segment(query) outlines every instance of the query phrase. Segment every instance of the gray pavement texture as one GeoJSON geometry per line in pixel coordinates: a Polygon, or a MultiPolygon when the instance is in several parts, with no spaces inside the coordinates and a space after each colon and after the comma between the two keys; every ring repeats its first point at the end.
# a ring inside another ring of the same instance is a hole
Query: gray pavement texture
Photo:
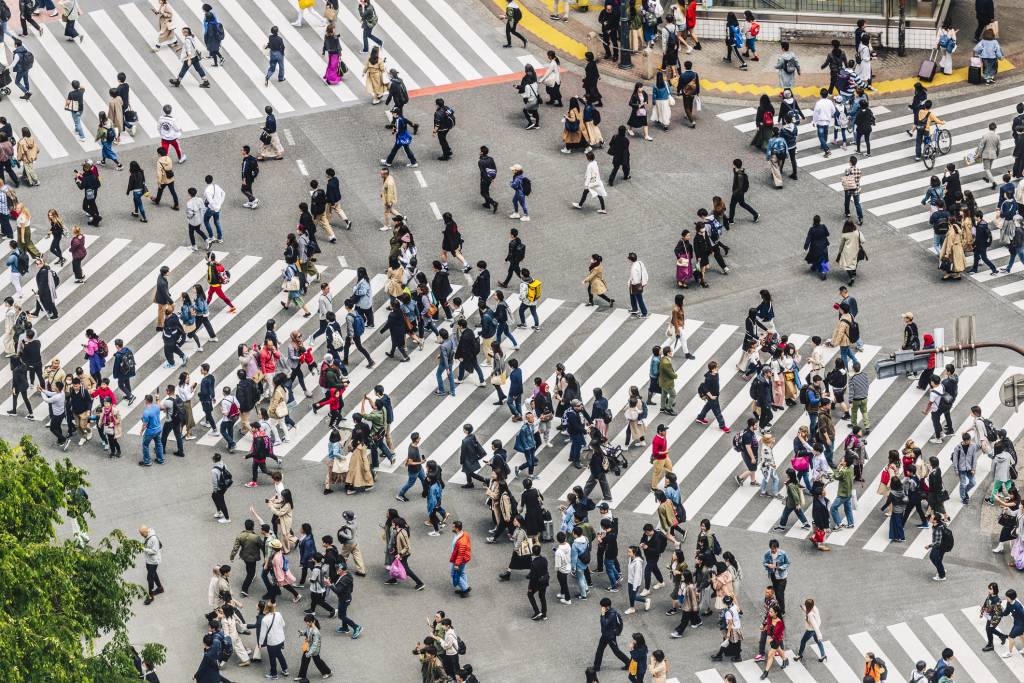
{"type": "MultiPolygon", "coordinates": [[[[701,348],[721,324],[739,325],[762,287],[773,291],[780,329],[806,335],[831,333],[838,280],[821,283],[806,271],[801,248],[809,218],[817,212],[836,230],[841,220],[840,197],[811,176],[776,192],[747,146],[747,138],[706,110],[695,130],[654,131],[655,142],[632,141],[634,178],[609,189],[609,215],[570,209],[582,187],[583,157],[559,155],[558,110],[543,107],[541,130],[523,131],[518,98],[508,83],[445,93],[460,122],[451,139],[457,155],[448,164],[432,161],[436,148],[422,129],[414,144],[426,187],[405,167],[396,166],[400,206],[410,217],[423,263],[439,248],[441,227],[428,203],[453,213],[465,235],[467,259],[486,258],[497,275],[509,226],[519,227],[528,245],[528,264],[544,282],[545,298],[566,301],[523,347],[522,359],[547,350],[550,358],[533,374],[543,375],[583,345],[610,314],[601,309],[563,336],[549,337],[583,299],[582,281],[590,252],[603,253],[613,297],[627,300],[625,253],[636,250],[652,271],[647,303],[656,314],[667,314],[675,290],[672,248],[680,231],[715,194],[728,198],[730,159],[743,158],[754,170],[749,200],[764,216],[756,226],[742,217],[724,239],[732,248],[729,276],[713,274],[710,289],[686,291],[688,318],[706,321],[690,338],[691,349],[701,348]],[[508,168],[520,162],[535,182],[528,225],[506,219],[508,168]],[[494,194],[503,205],[494,217],[477,204],[476,148],[488,144],[500,170],[494,194]]],[[[384,474],[371,494],[320,496],[324,465],[315,459],[322,426],[284,461],[285,481],[296,497],[296,525],[308,520],[317,536],[336,532],[343,509],[356,512],[368,576],[357,580],[351,615],[367,629],[360,640],[339,642],[326,619],[324,656],[341,680],[416,680],[419,668],[409,651],[427,632],[426,620],[439,608],[449,613],[470,650],[467,656],[482,681],[580,680],[596,643],[598,605],[606,580],[597,574],[591,600],[564,607],[549,597],[550,620],[531,623],[522,575],[502,584],[495,577],[507,562],[510,546],[483,544],[489,524],[481,490],[446,489],[445,505],[473,536],[472,596],[462,601],[451,594],[448,578],[449,535],[426,537],[422,499],[401,505],[392,500],[400,476],[384,474]],[[414,528],[412,565],[427,584],[425,592],[383,585],[383,548],[377,526],[388,507],[398,506],[414,528]]],[[[225,561],[250,504],[263,515],[269,487],[230,490],[231,525],[215,525],[209,500],[209,447],[189,441],[188,456],[145,471],[131,464],[139,441],[126,434],[124,458],[112,462],[92,443],[70,453],[93,477],[91,497],[98,514],[91,535],[149,524],[165,543],[161,576],[168,591],[149,606],[139,605],[130,628],[137,641],[158,640],[169,646],[169,663],[159,671],[163,680],[188,681],[198,661],[210,568],[225,561]]],[[[229,193],[224,250],[276,259],[308,182],[297,161],[317,178],[328,164],[340,170],[345,208],[356,225],[321,257],[333,278],[335,256],[382,273],[387,239],[378,227],[377,162],[391,144],[380,107],[359,106],[283,119],[281,125],[293,134],[284,161],[265,163],[256,189],[264,204],[256,213],[245,212],[235,186],[240,144],[255,144],[256,130],[251,126],[185,138],[190,161],[178,169],[179,194],[209,171],[229,193]]],[[[883,520],[878,512],[858,511],[863,523],[852,542],[824,555],[794,537],[783,541],[793,560],[788,600],[814,596],[823,610],[825,634],[855,669],[859,654],[850,634],[869,631],[902,673],[911,662],[886,626],[908,622],[933,656],[944,641],[922,618],[947,613],[973,648],[979,642],[958,611],[978,602],[989,579],[1014,585],[1001,556],[990,554],[991,536],[979,530],[979,503],[973,502],[958,517],[948,583],[932,583],[928,560],[903,556],[903,547],[880,552],[863,548],[883,520]]],[[[971,282],[945,286],[935,281],[933,260],[917,245],[869,215],[864,227],[872,255],[855,284],[865,341],[886,352],[899,345],[901,312],[913,309],[922,328],[951,327],[956,315],[974,313],[982,337],[1019,340],[1020,310],[971,282]]],[[[720,639],[711,622],[679,642],[667,638],[676,620],[665,616],[666,589],[655,592],[652,610],[627,617],[625,633],[642,632],[651,648],[664,649],[679,680],[694,681],[720,639]]],[[[759,562],[770,535],[753,530],[766,506],[759,498],[716,531],[724,548],[734,551],[744,572],[739,601],[745,606],[746,658],[756,644],[757,600],[765,580],[759,562]]],[[[140,243],[184,244],[184,216],[161,206],[146,225],[129,221],[130,201],[119,193],[126,176],[105,170],[99,204],[105,215],[99,245],[116,236],[133,240],[124,258],[140,243]]],[[[709,489],[717,463],[728,454],[727,436],[712,442],[689,424],[672,446],[675,461],[699,452],[716,456],[696,462],[682,484],[684,501],[699,490],[709,497],[693,519],[719,513],[735,494],[731,482],[709,489]]],[[[876,425],[892,410],[894,426],[869,463],[866,491],[872,491],[886,452],[919,431],[921,401],[903,399],[903,379],[871,411],[876,425]]],[[[615,391],[641,366],[663,323],[628,353],[614,354],[637,329],[633,322],[623,324],[575,374],[585,381],[611,357],[622,365],[603,371],[615,391]]],[[[485,388],[449,414],[428,400],[412,408],[395,436],[398,442],[417,426],[432,429],[424,449],[429,455],[491,396],[485,388]]],[[[19,192],[40,217],[52,205],[73,221],[83,220],[70,182],[71,163],[44,168],[41,187],[19,192]]],[[[644,474],[617,499],[622,549],[652,516],[634,512],[646,495],[644,474]]],[[[995,380],[1015,357],[987,352],[982,358],[990,363],[953,413],[959,426],[972,403],[990,399],[995,380]]],[[[301,606],[284,603],[290,671],[297,670],[301,606]]],[[[57,457],[42,424],[4,418],[3,434],[13,440],[25,429],[40,440],[48,457],[57,457]]],[[[626,92],[605,87],[605,136],[625,117],[626,92]]],[[[571,470],[546,483],[549,509],[578,474],[571,470]]],[[[353,386],[348,405],[394,368],[385,364],[353,386]]],[[[398,401],[428,373],[429,359],[398,387],[388,387],[398,401]]],[[[744,408],[746,387],[736,379],[726,386],[723,402],[744,408]]],[[[740,340],[726,331],[709,353],[723,362],[740,340]]],[[[420,97],[407,109],[414,120],[428,124],[432,98],[420,97]]],[[[238,669],[232,664],[223,673],[230,680],[255,681],[263,674],[260,668],[238,669]]],[[[478,429],[483,440],[505,423],[505,414],[490,413],[478,429]]],[[[788,433],[801,417],[789,409],[776,424],[776,433],[788,433]]],[[[842,680],[814,662],[807,665],[813,680],[842,680]]],[[[136,148],[124,160],[140,159],[149,174],[155,154],[136,148]]],[[[1004,663],[985,659],[996,680],[1008,680],[1004,663]]],[[[1020,421],[1001,407],[994,418],[1019,430],[1020,421]]],[[[88,324],[84,320],[55,341],[68,344],[88,324]]],[[[680,401],[692,402],[697,378],[680,388],[680,401]]],[[[608,657],[602,680],[624,680],[608,657]]],[[[236,454],[228,459],[238,483],[246,470],[236,454]]],[[[562,442],[541,454],[542,467],[555,460],[562,442]]],[[[225,331],[221,343],[252,313],[248,308],[225,331]]],[[[565,95],[580,91],[576,76],[566,76],[565,95]]],[[[625,592],[611,595],[616,608],[625,609],[625,592]]],[[[790,647],[801,627],[790,617],[790,647]]],[[[118,292],[85,293],[112,302],[118,292]]],[[[144,583],[142,562],[129,578],[144,583]]],[[[608,171],[607,155],[597,150],[603,173],[608,171]]],[[[240,584],[242,564],[235,562],[234,585],[240,584]]],[[[256,601],[249,598],[243,612],[250,618],[256,601]]],[[[692,555],[694,523],[684,549],[692,555]]],[[[454,458],[447,460],[446,478],[455,472],[454,458]]],[[[634,449],[630,465],[646,458],[634,449]]],[[[966,680],[990,680],[969,671],[966,680]]],[[[248,288],[251,275],[235,284],[248,288]]]]}

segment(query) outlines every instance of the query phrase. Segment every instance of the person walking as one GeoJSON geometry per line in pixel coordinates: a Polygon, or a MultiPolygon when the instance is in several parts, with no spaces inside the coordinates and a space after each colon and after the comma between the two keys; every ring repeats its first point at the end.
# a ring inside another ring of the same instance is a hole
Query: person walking
{"type": "Polygon", "coordinates": [[[200,88],[210,88],[210,83],[201,63],[201,54],[195,37],[189,27],[182,27],[182,34],[183,38],[179,55],[181,64],[177,77],[169,80],[170,84],[175,87],[180,87],[182,79],[190,68],[194,68],[200,79],[200,88]]]}
{"type": "Polygon", "coordinates": [[[19,38],[14,38],[14,42],[13,59],[9,68],[14,75],[14,84],[23,91],[23,95],[19,98],[28,101],[32,95],[30,88],[29,73],[34,64],[34,57],[23,44],[19,38]]]}
{"type": "MultiPolygon", "coordinates": [[[[211,497],[215,506],[215,516],[220,524],[230,524],[230,515],[226,506],[225,495],[233,482],[232,476],[230,472],[222,461],[221,453],[215,453],[212,457],[213,463],[211,474],[211,482],[212,490],[211,497]]],[[[243,594],[248,586],[246,583],[243,587],[243,594]]]]}
{"type": "Polygon", "coordinates": [[[745,196],[750,188],[749,179],[743,167],[743,163],[741,159],[734,159],[732,163],[733,180],[728,215],[728,219],[730,223],[735,222],[735,211],[737,206],[742,207],[751,214],[753,222],[757,223],[759,219],[759,213],[745,201],[745,196]]]}
{"type": "Polygon", "coordinates": [[[493,199],[490,194],[490,189],[497,174],[496,165],[493,159],[489,154],[489,148],[486,146],[481,146],[477,163],[479,172],[480,194],[484,201],[483,206],[486,209],[491,209],[493,214],[497,212],[498,202],[493,199]]]}
{"type": "Polygon", "coordinates": [[[173,169],[173,163],[167,151],[167,146],[161,146],[157,148],[157,158],[156,171],[158,190],[155,196],[150,196],[150,201],[155,205],[159,205],[161,199],[165,190],[169,192],[173,201],[172,210],[179,210],[179,202],[175,187],[175,175],[173,169]]]}
{"type": "Polygon", "coordinates": [[[617,638],[623,631],[623,621],[621,616],[613,607],[610,599],[605,597],[600,600],[600,614],[599,618],[600,630],[600,636],[598,645],[594,656],[593,671],[600,672],[605,649],[610,648],[615,657],[621,661],[625,668],[629,663],[630,658],[622,652],[617,643],[617,638]]]}
{"type": "Polygon", "coordinates": [[[259,173],[259,164],[257,158],[251,154],[251,149],[249,145],[243,145],[242,150],[241,181],[241,191],[247,201],[241,206],[254,210],[259,207],[259,200],[253,193],[253,189],[254,183],[259,173]]]}
{"type": "Polygon", "coordinates": [[[598,214],[607,214],[605,203],[605,199],[607,192],[602,181],[595,155],[592,151],[586,152],[587,166],[584,179],[584,187],[580,200],[576,203],[572,203],[573,208],[582,210],[584,202],[591,193],[598,199],[599,205],[598,214]]]}
{"type": "Polygon", "coordinates": [[[850,218],[850,203],[852,199],[856,212],[858,225],[863,225],[863,210],[861,206],[860,195],[861,171],[857,166],[857,155],[851,155],[848,160],[848,164],[841,179],[841,183],[844,193],[844,214],[846,218],[850,218]]]}
{"type": "Polygon", "coordinates": [[[156,596],[165,592],[163,585],[158,574],[158,568],[162,561],[162,549],[163,545],[152,528],[143,525],[138,531],[143,540],[143,552],[147,578],[147,595],[144,601],[145,606],[151,604],[156,596]]]}
{"type": "Polygon", "coordinates": [[[409,122],[402,115],[400,108],[396,106],[390,110],[394,117],[393,126],[393,133],[395,137],[395,142],[387,158],[380,160],[381,166],[386,168],[390,167],[400,149],[404,150],[409,161],[406,166],[412,168],[419,167],[415,157],[411,149],[412,135],[409,131],[409,122]]]}
{"type": "Polygon", "coordinates": [[[517,0],[507,0],[507,4],[504,13],[501,18],[505,23],[505,44],[501,47],[506,48],[512,48],[512,35],[522,41],[524,50],[527,46],[527,39],[516,30],[523,17],[522,11],[518,4],[517,0]]]}
{"type": "Polygon", "coordinates": [[[82,170],[76,171],[74,176],[76,185],[83,191],[82,209],[89,217],[88,224],[97,228],[102,220],[97,204],[98,192],[101,184],[98,176],[98,172],[89,160],[82,164],[82,170]]]}
{"type": "Polygon", "coordinates": [[[644,319],[649,315],[644,299],[643,294],[648,282],[648,272],[644,263],[639,260],[636,252],[631,252],[626,256],[630,266],[628,282],[630,305],[629,314],[644,319]]]}
{"type": "Polygon", "coordinates": [[[380,48],[376,46],[371,50],[367,60],[363,67],[364,83],[372,98],[371,103],[373,105],[379,104],[385,97],[388,92],[388,88],[384,82],[386,57],[380,56],[380,48]]]}
{"type": "Polygon", "coordinates": [[[37,258],[34,262],[37,268],[35,279],[37,300],[35,308],[31,315],[38,316],[41,311],[46,311],[49,320],[57,320],[59,315],[56,303],[57,279],[50,266],[44,262],[42,258],[37,258]]]}
{"type": "Polygon", "coordinates": [[[773,538],[769,542],[769,550],[763,555],[763,565],[767,572],[776,599],[779,607],[779,616],[785,616],[785,593],[790,567],[790,561],[786,552],[780,548],[779,540],[773,538]]]}
{"type": "Polygon", "coordinates": [[[378,22],[378,17],[371,1],[372,0],[359,0],[358,13],[362,34],[362,52],[366,54],[369,50],[368,40],[374,42],[378,48],[383,48],[383,40],[373,35],[373,30],[376,26],[378,22]]]}
{"type": "Polygon", "coordinates": [[[526,202],[526,197],[532,189],[532,185],[528,177],[525,176],[523,167],[518,164],[514,164],[509,168],[512,173],[512,178],[509,185],[513,191],[512,205],[513,213],[509,215],[509,219],[517,219],[523,222],[529,222],[530,218],[526,202]]]}
{"type": "Polygon", "coordinates": [[[380,169],[380,176],[382,183],[380,194],[380,198],[383,206],[383,223],[379,230],[384,231],[391,230],[391,222],[398,213],[396,209],[397,199],[397,188],[396,183],[386,164],[385,167],[380,169]]]}
{"type": "Polygon", "coordinates": [[[285,78],[285,44],[279,33],[279,28],[276,26],[272,26],[264,49],[268,51],[268,66],[264,80],[265,86],[269,86],[270,79],[276,69],[278,82],[283,82],[285,78]]]}
{"type": "Polygon", "coordinates": [[[450,106],[446,105],[444,99],[438,97],[435,101],[435,110],[433,118],[433,134],[437,137],[441,150],[441,156],[436,159],[443,161],[449,160],[453,153],[451,148],[447,141],[447,135],[456,125],[455,115],[453,110],[450,106]]]}

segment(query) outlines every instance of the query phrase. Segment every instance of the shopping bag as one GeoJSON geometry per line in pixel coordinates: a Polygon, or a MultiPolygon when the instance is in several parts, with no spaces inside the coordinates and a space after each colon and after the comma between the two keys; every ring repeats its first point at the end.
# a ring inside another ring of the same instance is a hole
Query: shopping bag
{"type": "Polygon", "coordinates": [[[396,558],[388,567],[388,572],[390,577],[399,581],[406,581],[408,577],[406,570],[400,559],[396,558]]]}

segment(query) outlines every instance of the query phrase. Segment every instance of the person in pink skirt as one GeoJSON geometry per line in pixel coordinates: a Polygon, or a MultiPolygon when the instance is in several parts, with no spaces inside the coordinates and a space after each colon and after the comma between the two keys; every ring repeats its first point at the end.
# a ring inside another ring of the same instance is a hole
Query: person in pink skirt
{"type": "Polygon", "coordinates": [[[334,85],[341,82],[343,73],[341,69],[340,53],[341,54],[341,41],[335,33],[335,28],[334,24],[330,24],[326,27],[322,53],[327,55],[327,67],[323,79],[327,85],[334,85]]]}

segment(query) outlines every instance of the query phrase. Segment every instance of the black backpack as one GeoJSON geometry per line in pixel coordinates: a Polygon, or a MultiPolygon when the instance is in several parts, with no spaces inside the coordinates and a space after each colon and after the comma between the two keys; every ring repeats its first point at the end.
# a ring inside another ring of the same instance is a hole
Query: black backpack
{"type": "Polygon", "coordinates": [[[31,69],[34,65],[34,56],[32,52],[27,51],[22,55],[21,65],[24,71],[31,69]]]}
{"type": "Polygon", "coordinates": [[[940,543],[940,547],[943,552],[950,552],[954,546],[954,539],[953,532],[947,527],[944,526],[940,543]]]}
{"type": "Polygon", "coordinates": [[[454,128],[456,124],[456,119],[454,111],[452,107],[446,105],[444,108],[444,113],[449,122],[449,127],[454,128]]]}
{"type": "Polygon", "coordinates": [[[991,420],[983,418],[982,420],[985,432],[986,439],[991,443],[995,443],[1000,437],[991,420]]]}
{"type": "Polygon", "coordinates": [[[127,377],[133,377],[136,373],[136,364],[134,354],[129,350],[125,349],[121,356],[121,372],[127,377]]]}
{"type": "Polygon", "coordinates": [[[8,5],[4,1],[0,0],[0,21],[5,22],[9,21],[11,19],[12,15],[11,11],[8,5]]]}
{"type": "Polygon", "coordinates": [[[220,639],[221,648],[220,649],[218,658],[220,662],[228,662],[233,654],[233,648],[232,639],[225,637],[222,635],[220,639]]]}
{"type": "MultiPolygon", "coordinates": [[[[520,240],[516,245],[513,252],[514,257],[520,262],[525,260],[526,254],[526,248],[525,244],[520,240]]],[[[524,186],[524,194],[525,192],[525,184],[524,186]]]]}
{"type": "Polygon", "coordinates": [[[459,655],[465,655],[467,652],[467,648],[465,642],[461,638],[457,636],[457,650],[459,655]]]}
{"type": "Polygon", "coordinates": [[[799,403],[806,406],[810,404],[809,394],[810,390],[810,385],[804,384],[801,388],[798,395],[799,403]]]}
{"type": "Polygon", "coordinates": [[[228,469],[225,466],[221,471],[219,479],[219,484],[220,492],[227,491],[233,484],[233,479],[232,475],[228,469]]]}
{"type": "Polygon", "coordinates": [[[23,250],[17,253],[17,267],[19,274],[24,275],[28,273],[30,265],[30,261],[28,253],[23,250]]]}
{"type": "Polygon", "coordinates": [[[173,405],[171,417],[173,423],[180,425],[184,425],[187,420],[184,404],[181,398],[175,397],[173,400],[173,405]]]}
{"type": "Polygon", "coordinates": [[[532,184],[529,178],[524,176],[521,181],[521,185],[523,192],[525,196],[529,196],[532,192],[532,184]]]}
{"type": "Polygon", "coordinates": [[[623,628],[623,622],[621,616],[616,611],[615,616],[615,631],[616,635],[621,635],[623,628]]]}
{"type": "Polygon", "coordinates": [[[860,340],[860,335],[859,324],[853,319],[849,324],[849,331],[848,336],[850,341],[855,343],[860,340]]]}

